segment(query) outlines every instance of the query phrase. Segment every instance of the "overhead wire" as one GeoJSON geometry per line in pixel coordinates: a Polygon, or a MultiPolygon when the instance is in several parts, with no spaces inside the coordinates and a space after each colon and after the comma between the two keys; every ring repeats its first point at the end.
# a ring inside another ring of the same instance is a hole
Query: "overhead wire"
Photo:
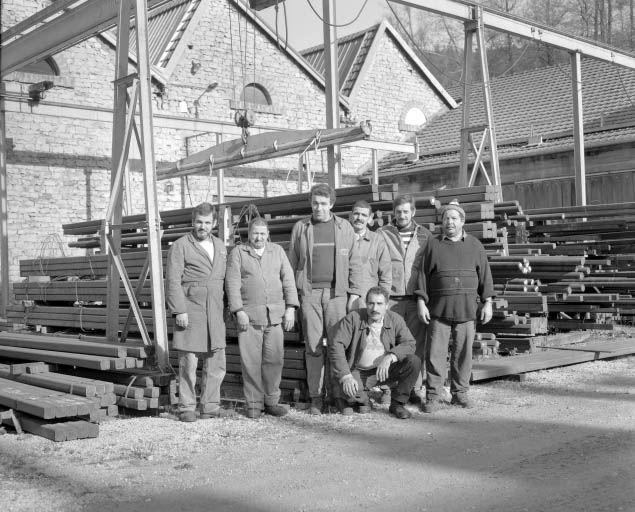
{"type": "Polygon", "coordinates": [[[345,27],[351,25],[357,21],[361,15],[365,8],[369,0],[365,0],[364,3],[355,17],[350,21],[343,24],[333,24],[326,21],[316,10],[312,4],[310,0],[306,0],[312,10],[316,16],[320,19],[322,23],[328,26],[339,28],[345,27]]]}

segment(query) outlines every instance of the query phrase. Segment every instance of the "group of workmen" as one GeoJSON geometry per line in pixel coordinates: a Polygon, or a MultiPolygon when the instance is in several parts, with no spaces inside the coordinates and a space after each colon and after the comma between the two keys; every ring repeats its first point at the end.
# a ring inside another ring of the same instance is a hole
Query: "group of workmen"
{"type": "Polygon", "coordinates": [[[316,416],[331,410],[346,415],[371,412],[370,390],[375,390],[378,403],[389,404],[389,413],[399,419],[409,419],[408,403],[418,404],[428,414],[448,405],[444,390],[450,352],[450,405],[469,408],[475,405],[468,395],[476,320],[486,323],[492,318],[493,281],[484,248],[478,239],[464,231],[466,213],[456,200],[442,207],[442,233],[436,236],[415,221],[416,205],[412,196],[402,195],[393,200],[393,222],[374,231],[369,229],[374,212],[367,201],[356,201],[347,220],[333,213],[337,193],[327,184],[316,184],[309,193],[312,215],[294,224],[287,254],[278,244],[269,241],[268,221],[260,216],[249,221],[248,242],[236,246],[228,253],[223,242],[211,234],[216,222],[216,209],[209,203],[199,204],[192,212],[193,231],[174,242],[167,255],[167,304],[174,321],[172,348],[179,350],[179,420],[187,422],[236,414],[234,410],[221,407],[220,387],[226,372],[225,306],[237,326],[246,417],[284,416],[289,408],[279,403],[284,354],[284,331],[293,330],[298,313],[304,339],[309,413],[316,416]],[[202,361],[198,410],[196,389],[198,360],[202,361]]]}

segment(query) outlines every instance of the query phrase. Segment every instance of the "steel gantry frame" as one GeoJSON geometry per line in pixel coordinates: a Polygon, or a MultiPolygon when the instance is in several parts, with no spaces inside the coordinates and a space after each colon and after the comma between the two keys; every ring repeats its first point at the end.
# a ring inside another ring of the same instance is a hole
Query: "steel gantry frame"
{"type": "MultiPolygon", "coordinates": [[[[152,131],[151,85],[147,35],[147,11],[169,0],[58,0],[53,4],[0,34],[0,78],[26,65],[53,55],[118,24],[117,66],[115,88],[112,153],[114,169],[111,178],[112,192],[103,231],[109,250],[112,269],[109,274],[108,307],[118,309],[118,282],[121,277],[132,306],[132,312],[142,327],[142,319],[131,287],[120,258],[121,187],[132,132],[138,143],[143,167],[148,245],[148,267],[151,277],[156,356],[160,367],[168,366],[167,338],[160,239],[160,222],[156,194],[156,176],[152,131]],[[127,76],[129,25],[130,15],[135,15],[137,23],[137,74],[127,76]],[[140,128],[134,122],[138,95],[140,128]]],[[[491,159],[495,163],[494,182],[500,187],[495,130],[483,34],[484,29],[493,29],[568,51],[571,55],[574,110],[576,204],[586,204],[580,57],[585,55],[635,70],[635,57],[615,48],[569,34],[464,0],[389,0],[395,3],[450,17],[465,23],[466,60],[471,57],[472,38],[476,33],[485,84],[484,90],[488,116],[483,138],[478,149],[471,140],[471,134],[478,130],[469,126],[469,85],[472,79],[466,80],[463,109],[462,155],[472,147],[478,157],[468,181],[466,164],[460,173],[462,182],[472,182],[479,169],[487,175],[481,159],[486,138],[489,142],[491,159]]],[[[328,128],[336,128],[338,122],[337,55],[334,16],[335,0],[323,0],[325,47],[330,63],[326,78],[328,128]]],[[[6,255],[6,166],[3,159],[0,163],[0,247],[2,255],[6,255]]],[[[340,177],[335,168],[336,154],[329,161],[329,183],[338,186],[340,177]]],[[[109,337],[117,336],[115,320],[108,324],[109,337]]],[[[118,316],[109,309],[109,317],[118,316]]],[[[3,273],[7,266],[2,258],[3,273]]],[[[4,142],[0,151],[5,152],[4,142]]]]}
{"type": "Polygon", "coordinates": [[[557,29],[486,7],[472,1],[460,0],[387,0],[390,2],[449,17],[464,22],[465,28],[463,118],[461,137],[461,160],[459,172],[459,186],[472,185],[479,169],[489,178],[482,162],[485,140],[489,142],[493,180],[497,186],[501,187],[494,118],[483,33],[484,29],[491,29],[570,52],[572,75],[574,154],[576,205],[586,204],[583,115],[582,100],[581,56],[587,56],[635,70],[635,56],[616,48],[581,37],[572,35],[557,29]],[[480,60],[484,82],[483,87],[487,125],[480,127],[469,127],[470,99],[469,92],[471,81],[472,38],[477,35],[480,60]],[[471,147],[477,157],[469,179],[467,175],[468,154],[471,147]],[[477,149],[470,136],[480,129],[483,131],[483,139],[477,149]]]}
{"type": "Polygon", "coordinates": [[[120,340],[118,314],[120,277],[130,302],[130,316],[134,316],[139,326],[144,343],[155,348],[154,356],[158,367],[164,370],[169,368],[168,340],[161,249],[160,221],[156,191],[156,174],[153,141],[150,61],[148,49],[148,9],[160,5],[168,0],[60,0],[7,30],[1,36],[2,63],[0,69],[1,77],[23,66],[53,55],[117,24],[117,39],[112,142],[111,194],[102,230],[102,234],[109,257],[107,304],[108,310],[107,339],[125,341],[129,321],[127,321],[120,340]],[[146,228],[148,243],[147,263],[140,279],[141,284],[149,273],[151,279],[152,313],[154,328],[154,341],[150,337],[121,257],[120,230],[127,227],[121,224],[123,180],[133,132],[138,145],[143,169],[146,222],[141,227],[146,228]],[[131,16],[136,19],[137,73],[128,75],[128,56],[131,16]],[[136,124],[137,106],[140,123],[136,124]]]}

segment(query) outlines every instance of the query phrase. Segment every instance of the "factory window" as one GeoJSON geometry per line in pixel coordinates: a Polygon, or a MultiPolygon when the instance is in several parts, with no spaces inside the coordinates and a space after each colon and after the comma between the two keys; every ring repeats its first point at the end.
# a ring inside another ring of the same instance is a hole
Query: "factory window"
{"type": "Polygon", "coordinates": [[[262,105],[269,106],[272,104],[270,95],[266,89],[261,85],[256,83],[252,83],[245,86],[242,93],[240,98],[242,102],[251,104],[256,105],[262,105]]]}
{"type": "Polygon", "coordinates": [[[59,76],[60,74],[59,68],[53,58],[51,57],[36,62],[20,68],[19,72],[32,73],[44,75],[50,75],[59,76]]]}

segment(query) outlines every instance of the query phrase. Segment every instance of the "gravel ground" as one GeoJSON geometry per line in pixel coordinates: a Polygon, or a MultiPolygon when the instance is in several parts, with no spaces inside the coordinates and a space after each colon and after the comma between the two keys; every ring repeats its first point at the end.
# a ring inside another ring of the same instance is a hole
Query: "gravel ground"
{"type": "Polygon", "coordinates": [[[250,420],[242,415],[229,419],[213,419],[184,425],[168,415],[158,418],[118,418],[101,425],[98,439],[56,443],[31,435],[18,436],[12,433],[0,436],[0,503],[3,511],[140,511],[211,510],[259,512],[364,510],[453,511],[635,511],[635,447],[633,436],[635,421],[635,356],[530,373],[524,382],[501,380],[476,385],[471,389],[478,408],[469,411],[448,406],[432,416],[424,414],[412,405],[413,419],[402,422],[388,415],[387,406],[378,406],[371,414],[346,417],[339,415],[310,416],[294,409],[285,417],[250,420]]]}

